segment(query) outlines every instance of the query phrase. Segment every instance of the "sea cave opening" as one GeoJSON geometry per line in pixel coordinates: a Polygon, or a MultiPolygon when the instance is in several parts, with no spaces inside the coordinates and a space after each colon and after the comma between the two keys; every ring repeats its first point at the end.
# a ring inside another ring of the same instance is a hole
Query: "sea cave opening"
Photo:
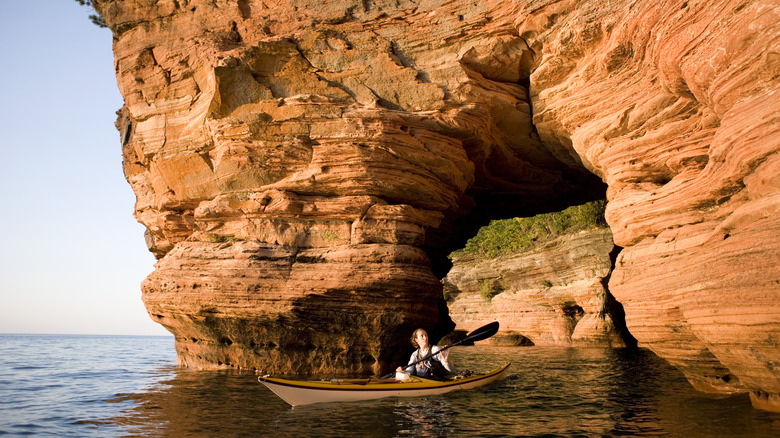
{"type": "Polygon", "coordinates": [[[491,309],[484,322],[492,317],[502,322],[502,334],[491,342],[500,345],[578,345],[635,346],[636,341],[626,328],[624,308],[609,294],[608,283],[620,247],[615,246],[604,216],[607,187],[598,176],[579,166],[561,164],[556,168],[543,170],[559,177],[553,184],[538,184],[535,190],[518,191],[511,171],[486,161],[479,164],[474,190],[464,195],[464,204],[471,206],[468,212],[441,229],[426,249],[430,257],[432,272],[443,284],[442,310],[460,333],[470,330],[465,312],[473,312],[475,307],[491,309]],[[598,308],[574,301],[571,291],[590,279],[594,280],[591,299],[603,304],[598,308]],[[513,259],[527,257],[539,259],[536,272],[521,272],[523,268],[514,269],[511,265],[513,259]],[[538,319],[548,332],[532,333],[525,331],[522,318],[538,319]],[[579,260],[567,252],[577,253],[581,248],[572,245],[585,245],[593,261],[579,260]],[[511,315],[505,310],[512,307],[512,300],[517,301],[517,309],[538,308],[536,312],[524,311],[511,315]],[[524,300],[526,295],[552,297],[542,304],[524,300]],[[472,264],[471,269],[459,268],[459,264],[472,264]],[[571,237],[595,232],[593,237],[571,237]],[[561,241],[560,245],[548,243],[557,239],[561,241]],[[597,334],[598,329],[609,335],[597,334]]]}

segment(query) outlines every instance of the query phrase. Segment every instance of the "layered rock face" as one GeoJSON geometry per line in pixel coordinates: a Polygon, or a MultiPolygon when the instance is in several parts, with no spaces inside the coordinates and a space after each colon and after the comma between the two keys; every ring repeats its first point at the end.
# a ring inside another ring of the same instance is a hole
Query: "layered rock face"
{"type": "Polygon", "coordinates": [[[613,9],[592,7],[596,3],[560,2],[522,16],[518,30],[538,56],[531,82],[535,125],[545,143],[562,139],[582,157],[583,163],[609,185],[607,215],[617,245],[623,247],[608,288],[625,307],[628,327],[639,341],[680,368],[697,388],[723,392],[749,390],[755,406],[780,410],[780,373],[776,370],[780,357],[780,266],[778,209],[780,205],[780,62],[780,8],[776,2],[611,2],[613,9]]]}
{"type": "Polygon", "coordinates": [[[622,347],[636,345],[636,340],[625,330],[623,310],[604,287],[612,271],[611,255],[615,249],[610,229],[594,229],[560,237],[534,249],[488,259],[476,254],[463,254],[453,257],[453,267],[443,282],[451,318],[459,329],[470,331],[495,320],[500,322],[500,332],[489,341],[498,345],[524,345],[622,347]]]}
{"type": "Polygon", "coordinates": [[[682,369],[697,387],[717,391],[751,391],[755,406],[780,410],[780,329],[778,231],[780,115],[780,13],[774,1],[516,1],[486,2],[350,0],[312,1],[103,0],[94,2],[114,32],[117,79],[126,102],[119,119],[126,176],[137,195],[136,216],[148,229],[147,241],[160,263],[142,287],[148,312],[176,335],[180,362],[195,366],[239,366],[273,371],[378,370],[401,356],[395,352],[416,325],[442,334],[452,326],[440,304],[439,257],[453,243],[453,229],[487,214],[520,214],[551,209],[599,187],[592,174],[608,184],[608,219],[621,253],[608,288],[625,307],[629,329],[640,342],[682,369]]]}
{"type": "MultiPolygon", "coordinates": [[[[397,8],[346,1],[307,5],[301,2],[101,2],[97,3],[114,32],[118,82],[126,103],[118,122],[123,142],[125,173],[137,196],[136,217],[148,228],[147,243],[160,261],[143,285],[143,298],[151,316],[175,334],[180,363],[198,367],[233,366],[277,372],[380,371],[405,359],[409,335],[418,325],[429,329],[433,337],[453,329],[442,300],[441,283],[432,271],[430,254],[442,253],[457,219],[467,219],[478,197],[486,212],[503,206],[507,198],[543,199],[548,206],[582,196],[596,179],[567,153],[564,161],[545,149],[533,130],[526,80],[531,55],[521,38],[508,34],[507,23],[492,25],[485,4],[440,14],[434,4],[419,9],[414,2],[401,2],[397,8]],[[411,32],[413,22],[426,29],[433,20],[441,22],[435,36],[428,32],[411,32]],[[480,34],[476,41],[464,28],[480,34]]],[[[509,209],[524,210],[522,202],[509,209]]]]}

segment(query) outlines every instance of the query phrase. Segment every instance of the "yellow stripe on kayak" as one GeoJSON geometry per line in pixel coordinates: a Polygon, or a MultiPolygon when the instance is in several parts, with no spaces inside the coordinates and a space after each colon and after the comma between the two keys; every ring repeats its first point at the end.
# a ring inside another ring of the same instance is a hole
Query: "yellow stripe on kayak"
{"type": "Polygon", "coordinates": [[[503,366],[486,373],[463,378],[458,378],[441,381],[412,376],[410,381],[402,382],[391,379],[391,383],[371,383],[368,378],[365,383],[342,383],[337,380],[329,381],[302,381],[292,380],[262,376],[258,378],[259,381],[303,389],[311,389],[345,391],[359,391],[372,390],[376,391],[406,389],[412,390],[417,389],[444,388],[450,386],[459,385],[488,378],[502,372],[511,365],[508,363],[503,366]]]}

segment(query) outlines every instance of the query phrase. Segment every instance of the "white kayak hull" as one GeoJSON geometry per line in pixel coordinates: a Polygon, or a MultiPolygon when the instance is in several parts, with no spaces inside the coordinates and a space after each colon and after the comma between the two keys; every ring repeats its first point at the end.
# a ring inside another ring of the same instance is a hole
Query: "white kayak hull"
{"type": "Polygon", "coordinates": [[[274,378],[266,376],[258,377],[259,381],[292,406],[297,406],[317,403],[338,402],[349,402],[371,400],[389,397],[414,397],[438,395],[458,390],[472,389],[492,383],[505,377],[508,373],[509,363],[488,373],[468,377],[442,381],[431,380],[417,377],[413,377],[408,381],[403,382],[393,379],[382,380],[374,379],[334,379],[329,381],[313,382],[298,381],[274,378]]]}

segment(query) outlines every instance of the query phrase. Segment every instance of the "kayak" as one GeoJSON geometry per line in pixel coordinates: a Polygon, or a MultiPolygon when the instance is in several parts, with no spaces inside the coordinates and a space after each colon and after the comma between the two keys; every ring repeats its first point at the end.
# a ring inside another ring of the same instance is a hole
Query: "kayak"
{"type": "Polygon", "coordinates": [[[501,367],[483,374],[472,375],[467,377],[459,377],[443,380],[433,380],[410,375],[408,380],[368,378],[358,379],[332,379],[320,381],[300,381],[275,378],[268,376],[261,376],[257,379],[286,402],[293,406],[330,402],[347,402],[371,400],[389,397],[414,397],[436,395],[458,390],[472,389],[489,384],[505,377],[508,372],[510,362],[501,367]]]}

